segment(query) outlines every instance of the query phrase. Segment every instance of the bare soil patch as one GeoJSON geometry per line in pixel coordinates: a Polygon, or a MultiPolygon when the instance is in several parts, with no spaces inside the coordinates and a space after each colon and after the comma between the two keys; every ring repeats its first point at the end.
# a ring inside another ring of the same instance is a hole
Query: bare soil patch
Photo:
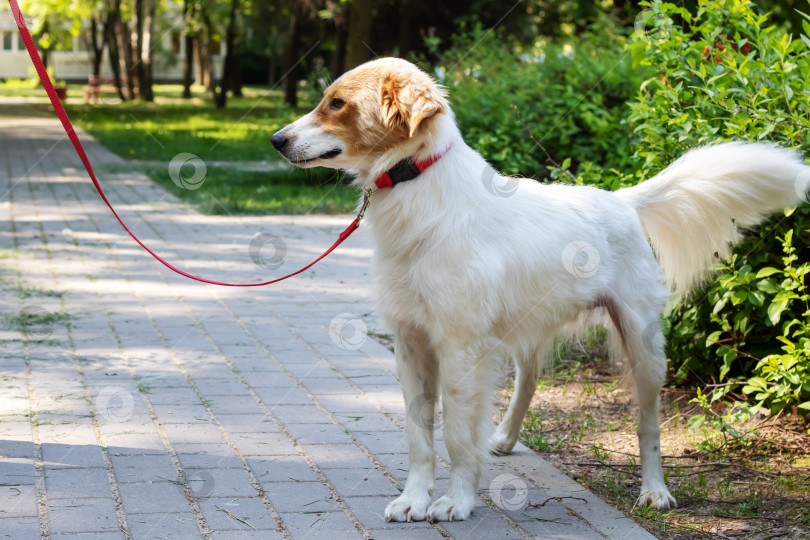
{"type": "MultiPolygon", "coordinates": [[[[790,414],[769,415],[761,413],[747,421],[725,426],[714,415],[700,425],[690,418],[705,411],[691,401],[696,394],[696,388],[665,388],[662,394],[662,450],[668,485],[678,502],[678,508],[670,512],[634,507],[640,485],[636,431],[637,411],[631,392],[620,378],[612,374],[607,362],[591,358],[561,362],[553,375],[541,379],[521,436],[523,442],[609,503],[623,511],[659,538],[670,540],[692,538],[730,538],[750,540],[810,538],[810,436],[807,423],[790,414]]],[[[502,415],[512,390],[508,387],[500,393],[499,408],[502,415]]],[[[722,409],[711,411],[722,416],[722,409]]]]}

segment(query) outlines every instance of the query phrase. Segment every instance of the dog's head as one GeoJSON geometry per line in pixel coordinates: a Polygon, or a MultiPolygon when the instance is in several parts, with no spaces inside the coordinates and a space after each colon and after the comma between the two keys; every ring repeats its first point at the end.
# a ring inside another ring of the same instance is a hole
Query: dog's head
{"type": "Polygon", "coordinates": [[[436,82],[410,62],[394,58],[382,58],[364,64],[344,74],[325,90],[321,102],[314,110],[276,133],[271,139],[272,144],[291,163],[300,167],[322,166],[369,172],[387,156],[396,156],[395,161],[412,154],[419,149],[423,136],[429,132],[438,115],[450,111],[444,92],[436,82]]]}

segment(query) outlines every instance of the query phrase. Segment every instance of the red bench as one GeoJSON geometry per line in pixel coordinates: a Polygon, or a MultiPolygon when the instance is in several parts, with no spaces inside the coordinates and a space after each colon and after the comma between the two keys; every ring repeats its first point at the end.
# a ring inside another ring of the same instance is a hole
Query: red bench
{"type": "MultiPolygon", "coordinates": [[[[88,85],[84,90],[84,103],[92,102],[97,103],[101,94],[119,94],[119,89],[115,84],[115,79],[112,77],[105,77],[93,75],[88,75],[88,85]]],[[[135,89],[136,94],[137,96],[137,89],[135,89]]]]}

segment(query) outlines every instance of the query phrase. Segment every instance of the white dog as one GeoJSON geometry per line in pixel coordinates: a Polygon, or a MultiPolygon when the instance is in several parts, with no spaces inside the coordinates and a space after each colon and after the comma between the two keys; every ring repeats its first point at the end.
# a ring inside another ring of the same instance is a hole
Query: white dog
{"type": "Polygon", "coordinates": [[[408,414],[409,472],[403,493],[385,509],[386,521],[465,520],[474,507],[481,468],[489,451],[508,454],[515,444],[543,362],[555,335],[566,325],[602,321],[612,328],[632,370],[640,411],[638,429],[642,474],[640,503],[668,510],[676,505],[665,484],[660,461],[659,394],[667,370],[659,322],[671,290],[683,293],[702,281],[717,258],[728,256],[740,228],[755,226],[771,213],[799,204],[810,181],[810,170],[794,153],[766,144],[729,143],[692,150],[655,177],[636,186],[611,193],[590,187],[555,185],[501,177],[462,138],[443,90],[427,75],[405,60],[386,58],[366,63],[344,74],[329,87],[317,108],[272,136],[272,143],[291,163],[303,167],[323,166],[351,170],[369,198],[368,221],[373,225],[375,286],[384,316],[396,336],[396,359],[408,414]],[[452,465],[448,493],[434,501],[433,405],[440,393],[443,405],[444,433],[452,465]],[[497,361],[510,355],[517,364],[515,392],[503,421],[491,436],[491,410],[497,361]]]}

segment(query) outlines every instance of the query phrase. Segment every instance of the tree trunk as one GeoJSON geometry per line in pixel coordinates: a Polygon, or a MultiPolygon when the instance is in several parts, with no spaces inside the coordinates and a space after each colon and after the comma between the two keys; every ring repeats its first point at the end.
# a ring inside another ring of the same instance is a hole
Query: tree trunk
{"type": "Polygon", "coordinates": [[[205,38],[204,35],[204,31],[201,31],[195,39],[195,44],[197,63],[197,69],[195,75],[195,84],[199,86],[205,86],[206,82],[204,79],[205,70],[204,65],[204,53],[203,51],[205,38]]]}
{"type": "MultiPolygon", "coordinates": [[[[43,64],[43,66],[47,69],[49,66],[50,49],[43,47],[41,56],[43,64]]],[[[46,18],[42,26],[41,35],[44,36],[48,34],[49,30],[49,22],[46,18]]]]}
{"type": "Polygon", "coordinates": [[[242,53],[241,46],[237,45],[238,49],[234,54],[231,89],[234,97],[243,97],[242,86],[242,68],[241,63],[242,53]]]}
{"type": "Polygon", "coordinates": [[[276,84],[275,75],[277,60],[277,56],[275,51],[271,51],[269,60],[268,71],[268,85],[270,88],[274,88],[276,84]]]}
{"type": "Polygon", "coordinates": [[[134,99],[134,91],[130,74],[130,70],[132,63],[131,48],[129,47],[130,39],[128,26],[122,21],[121,14],[121,0],[111,0],[110,4],[109,27],[109,36],[108,41],[110,45],[110,50],[115,49],[115,54],[110,56],[112,61],[114,55],[117,62],[117,69],[113,68],[113,72],[117,79],[117,83],[119,90],[119,97],[123,100],[134,99]]]}
{"type": "Polygon", "coordinates": [[[111,37],[110,43],[115,46],[118,63],[118,86],[120,90],[119,94],[122,100],[134,99],[134,91],[131,74],[132,59],[129,30],[127,25],[121,20],[121,0],[111,0],[111,21],[110,25],[111,37]]]}
{"type": "Polygon", "coordinates": [[[189,35],[185,35],[185,55],[184,62],[183,85],[183,91],[182,96],[184,99],[188,99],[192,98],[191,87],[194,81],[194,51],[195,45],[193,36],[189,35]]]}
{"type": "Polygon", "coordinates": [[[145,78],[144,67],[141,61],[141,53],[143,49],[143,33],[144,11],[144,0],[133,0],[132,5],[132,17],[130,22],[131,32],[130,46],[132,61],[130,76],[136,78],[139,97],[143,98],[143,90],[142,86],[145,78]]]}
{"type": "Polygon", "coordinates": [[[421,40],[419,33],[419,20],[417,6],[410,0],[405,0],[400,4],[399,25],[398,47],[400,55],[405,55],[418,48],[418,44],[421,40]]]}
{"type": "Polygon", "coordinates": [[[92,73],[95,77],[100,75],[101,67],[103,56],[104,45],[106,41],[106,37],[102,37],[101,43],[99,45],[98,32],[98,22],[95,16],[90,18],[89,27],[89,33],[92,56],[92,73]]]}
{"type": "Polygon", "coordinates": [[[215,79],[213,69],[212,35],[210,17],[203,7],[201,12],[202,28],[202,34],[203,38],[201,42],[200,52],[203,83],[208,91],[213,91],[215,84],[215,79]]]}
{"type": "Polygon", "coordinates": [[[184,39],[185,56],[184,63],[183,86],[184,86],[182,96],[185,100],[191,98],[191,87],[193,80],[194,48],[194,37],[190,34],[192,22],[192,5],[191,0],[184,0],[184,18],[185,22],[184,39]]]}
{"type": "Polygon", "coordinates": [[[285,56],[285,70],[286,78],[284,82],[284,101],[291,106],[297,106],[297,93],[296,91],[298,79],[299,68],[298,64],[301,38],[300,33],[300,29],[302,16],[293,11],[290,16],[290,22],[288,38],[288,44],[285,56]]]}
{"type": "Polygon", "coordinates": [[[139,83],[139,90],[140,98],[150,102],[154,101],[153,86],[152,52],[153,42],[154,23],[156,7],[156,0],[147,0],[141,32],[140,64],[139,83]]]}
{"type": "Polygon", "coordinates": [[[117,18],[120,18],[120,12],[113,12],[115,1],[108,14],[105,24],[105,29],[106,41],[108,45],[109,59],[111,69],[116,88],[118,89],[119,98],[123,101],[125,98],[122,88],[122,82],[119,63],[120,59],[114,30],[117,18]]]}
{"type": "Polygon", "coordinates": [[[345,60],[347,69],[353,68],[371,59],[372,53],[367,43],[370,39],[373,14],[374,0],[355,0],[350,3],[349,15],[348,36],[346,56],[345,60]]]}
{"type": "Polygon", "coordinates": [[[332,80],[334,80],[344,73],[345,69],[346,53],[348,33],[348,21],[344,5],[342,9],[341,13],[335,15],[334,21],[335,31],[335,50],[330,62],[330,75],[332,80]]]}
{"type": "Polygon", "coordinates": [[[119,64],[125,90],[125,94],[127,99],[131,100],[135,98],[133,75],[134,71],[129,25],[119,19],[118,24],[117,38],[119,47],[119,64]]]}
{"type": "Polygon", "coordinates": [[[228,26],[226,30],[226,54],[223,66],[219,92],[214,89],[215,97],[215,103],[217,108],[225,108],[227,101],[227,93],[234,85],[234,81],[235,73],[234,69],[235,59],[238,53],[237,49],[238,45],[237,39],[236,20],[238,14],[239,4],[239,0],[231,0],[228,26]]]}

